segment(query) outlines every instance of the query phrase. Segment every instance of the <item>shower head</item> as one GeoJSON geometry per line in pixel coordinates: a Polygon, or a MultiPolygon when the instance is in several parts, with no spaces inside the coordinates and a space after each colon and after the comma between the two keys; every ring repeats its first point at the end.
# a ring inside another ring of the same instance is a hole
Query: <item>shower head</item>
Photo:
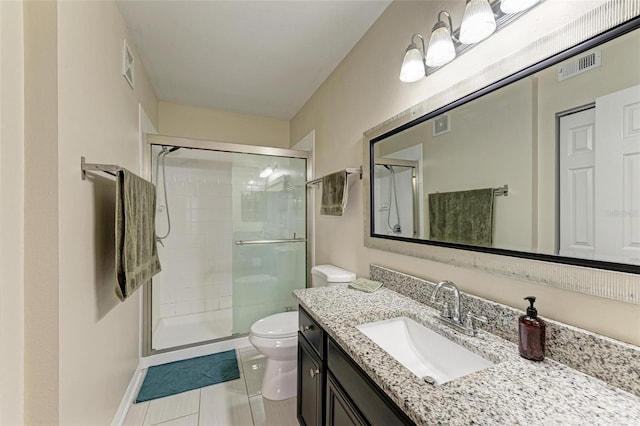
{"type": "Polygon", "coordinates": [[[165,155],[173,152],[181,148],[182,147],[175,147],[177,146],[172,147],[164,146],[163,144],[162,149],[162,153],[166,154],[165,155]]]}

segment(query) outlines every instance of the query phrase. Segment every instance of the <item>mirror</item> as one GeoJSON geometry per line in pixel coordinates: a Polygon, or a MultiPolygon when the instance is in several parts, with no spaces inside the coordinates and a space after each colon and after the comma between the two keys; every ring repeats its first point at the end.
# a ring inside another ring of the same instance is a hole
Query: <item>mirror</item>
{"type": "Polygon", "coordinates": [[[619,27],[549,60],[371,139],[369,150],[370,165],[369,224],[371,237],[478,251],[640,274],[640,56],[636,53],[640,42],[640,20],[636,18],[623,29],[619,27]]]}

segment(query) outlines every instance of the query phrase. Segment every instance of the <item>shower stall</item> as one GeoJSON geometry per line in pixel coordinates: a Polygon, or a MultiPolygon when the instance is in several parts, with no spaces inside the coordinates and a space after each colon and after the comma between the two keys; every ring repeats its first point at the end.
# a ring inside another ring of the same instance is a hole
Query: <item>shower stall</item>
{"type": "Polygon", "coordinates": [[[253,322],[268,315],[295,309],[297,305],[291,294],[292,290],[306,287],[307,241],[307,210],[306,193],[307,165],[307,152],[194,141],[194,145],[205,145],[206,149],[196,146],[177,146],[176,141],[188,145],[187,140],[156,136],[154,144],[150,144],[151,176],[157,190],[156,231],[162,271],[154,277],[145,300],[145,350],[148,354],[222,340],[247,334],[253,322]]]}

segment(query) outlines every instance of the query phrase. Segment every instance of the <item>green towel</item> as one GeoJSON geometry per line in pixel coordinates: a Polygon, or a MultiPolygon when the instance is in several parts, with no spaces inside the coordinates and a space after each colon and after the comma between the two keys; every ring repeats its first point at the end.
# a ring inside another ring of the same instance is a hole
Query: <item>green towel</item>
{"type": "Polygon", "coordinates": [[[364,278],[358,278],[349,284],[350,289],[351,288],[370,293],[375,291],[382,287],[382,283],[378,281],[375,281],[364,278]]]}
{"type": "Polygon", "coordinates": [[[153,184],[124,169],[117,172],[116,185],[115,239],[116,245],[116,293],[119,299],[123,301],[161,270],[157,252],[155,229],[156,192],[153,184]]]}
{"type": "Polygon", "coordinates": [[[494,192],[493,188],[443,193],[433,193],[428,195],[429,209],[430,239],[440,241],[485,246],[491,246],[493,233],[492,227],[493,221],[493,212],[494,192]]]}
{"type": "Polygon", "coordinates": [[[348,197],[347,178],[346,170],[342,170],[325,176],[322,179],[322,188],[321,209],[320,214],[325,215],[341,216],[345,212],[348,197]]]}

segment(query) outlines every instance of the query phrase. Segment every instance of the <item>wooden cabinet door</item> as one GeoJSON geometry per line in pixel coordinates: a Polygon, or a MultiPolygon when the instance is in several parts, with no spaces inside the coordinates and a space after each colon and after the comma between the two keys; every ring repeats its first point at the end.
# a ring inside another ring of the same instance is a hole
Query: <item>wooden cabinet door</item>
{"type": "Polygon", "coordinates": [[[302,426],[321,426],[323,422],[323,407],[322,403],[323,393],[323,368],[321,362],[312,348],[300,334],[298,340],[298,386],[297,415],[299,422],[302,426]]]}
{"type": "Polygon", "coordinates": [[[326,406],[326,422],[327,426],[356,426],[365,425],[366,423],[361,417],[356,408],[350,403],[348,399],[335,381],[332,375],[328,373],[327,383],[326,406]]]}

